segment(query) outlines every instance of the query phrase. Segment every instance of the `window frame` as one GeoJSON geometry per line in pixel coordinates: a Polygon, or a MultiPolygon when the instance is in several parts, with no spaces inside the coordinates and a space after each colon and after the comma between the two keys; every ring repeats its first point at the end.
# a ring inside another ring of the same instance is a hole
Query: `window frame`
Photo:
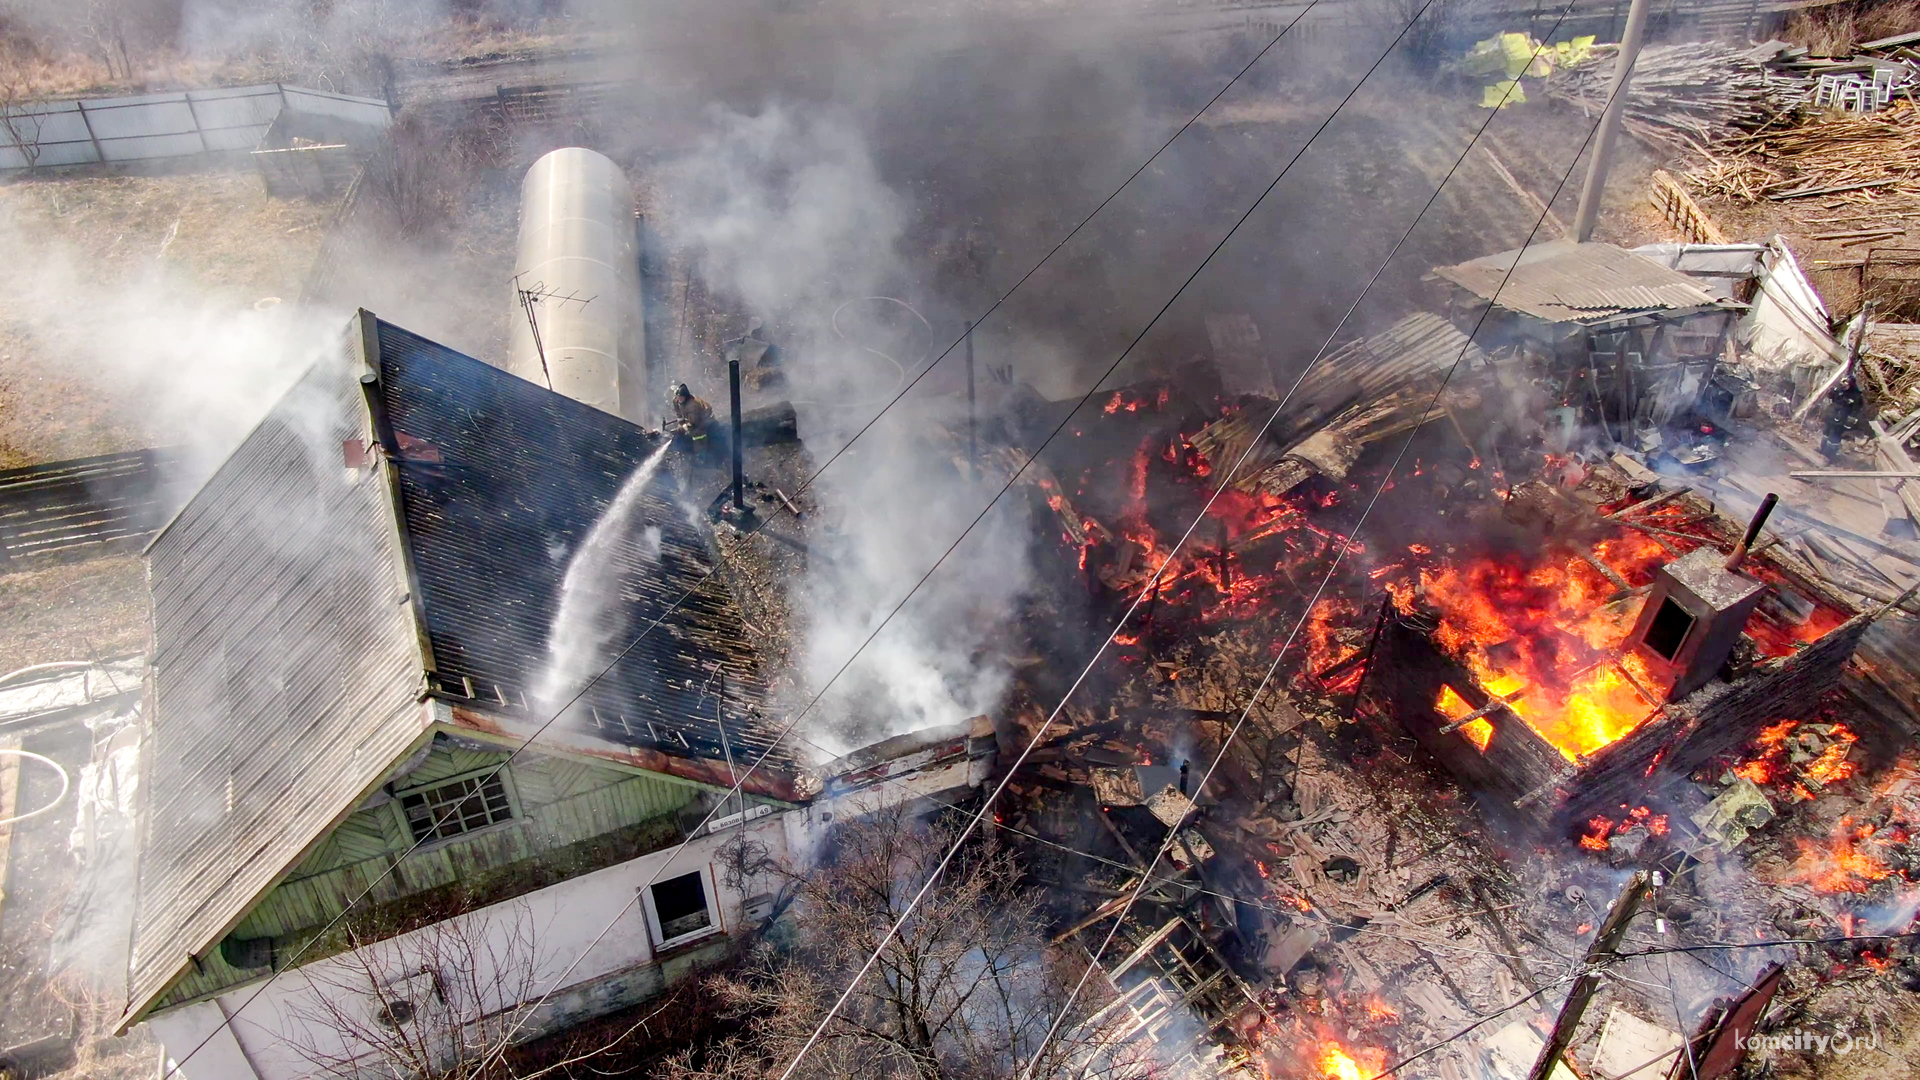
{"type": "Polygon", "coordinates": [[[664,880],[640,884],[643,912],[655,954],[667,952],[725,932],[725,923],[711,865],[703,865],[664,880]],[[698,874],[709,919],[707,925],[669,939],[664,937],[654,893],[654,886],[698,874]]]}
{"type": "Polygon", "coordinates": [[[527,820],[509,767],[503,764],[464,772],[406,787],[395,787],[391,793],[393,813],[399,824],[400,834],[406,843],[423,850],[458,842],[477,836],[519,825],[527,820]],[[494,773],[497,767],[499,780],[508,804],[508,817],[504,820],[491,822],[481,827],[442,837],[431,836],[423,840],[416,837],[404,803],[408,797],[466,781],[483,779],[494,773]]]}

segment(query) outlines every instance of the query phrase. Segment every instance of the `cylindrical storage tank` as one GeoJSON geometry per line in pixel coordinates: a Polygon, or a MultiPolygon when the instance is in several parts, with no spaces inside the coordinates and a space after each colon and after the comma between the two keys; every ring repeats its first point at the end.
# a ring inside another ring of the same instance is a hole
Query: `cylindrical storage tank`
{"type": "Polygon", "coordinates": [[[614,162],[593,150],[571,147],[550,152],[531,165],[523,182],[509,367],[513,373],[599,409],[639,422],[645,402],[643,342],[632,192],[624,174],[614,162]]]}

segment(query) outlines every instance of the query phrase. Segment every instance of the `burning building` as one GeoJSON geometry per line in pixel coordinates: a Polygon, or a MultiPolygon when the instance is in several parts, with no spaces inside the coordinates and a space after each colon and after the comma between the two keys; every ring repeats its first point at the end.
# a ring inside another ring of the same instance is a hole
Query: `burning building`
{"type": "Polygon", "coordinates": [[[1424,566],[1388,584],[1392,596],[1381,621],[1376,663],[1365,688],[1368,704],[1397,719],[1429,752],[1476,791],[1493,795],[1522,821],[1584,822],[1593,811],[1644,803],[1660,786],[1744,745],[1772,718],[1809,711],[1833,687],[1871,618],[1852,611],[1825,589],[1757,556],[1737,569],[1707,536],[1678,557],[1625,526],[1615,526],[1611,535],[1592,543],[1562,539],[1532,559],[1492,553],[1424,566]],[[1801,610],[1778,604],[1759,609],[1769,588],[1785,590],[1801,610]]]}
{"type": "Polygon", "coordinates": [[[642,999],[727,949],[728,937],[766,914],[751,879],[720,872],[725,844],[749,842],[805,859],[815,823],[833,812],[978,784],[992,755],[992,739],[968,724],[906,736],[844,761],[802,760],[777,737],[753,640],[715,567],[702,520],[658,466],[665,437],[360,313],[339,354],[314,366],[148,548],[155,621],[145,823],[125,1024],[146,1018],[172,1051],[210,1040],[193,1067],[219,1076],[306,1076],[313,1058],[372,1054],[341,1026],[305,1023],[317,1011],[393,1028],[432,1007],[492,1014],[522,1000],[450,1001],[450,985],[423,985],[406,967],[421,941],[457,925],[499,933],[531,914],[543,931],[526,956],[493,955],[468,979],[552,995],[525,1031],[541,1032],[642,999]],[[619,611],[566,634],[583,558],[619,611]],[[564,985],[539,985],[492,969],[512,962],[570,974],[564,985]],[[597,927],[625,919],[630,927],[576,968],[597,927]],[[243,1019],[225,1019],[271,983],[243,1019]],[[548,688],[554,668],[582,673],[548,688]],[[587,650],[571,669],[562,648],[587,650]]]}

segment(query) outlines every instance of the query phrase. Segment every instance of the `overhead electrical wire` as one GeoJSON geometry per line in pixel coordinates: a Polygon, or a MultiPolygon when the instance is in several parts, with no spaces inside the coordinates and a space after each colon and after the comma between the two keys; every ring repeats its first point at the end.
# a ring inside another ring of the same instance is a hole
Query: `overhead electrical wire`
{"type": "MultiPolygon", "coordinates": [[[[820,1039],[827,1026],[842,1008],[877,960],[880,954],[898,933],[901,927],[938,880],[959,849],[978,826],[1019,768],[1023,765],[1113,642],[1115,638],[1146,597],[1156,592],[1160,579],[1172,562],[1173,558],[1191,537],[1228,484],[1257,446],[1274,420],[1286,406],[1305,379],[1305,371],[1269,416],[1261,430],[1229,469],[1221,473],[1222,481],[1150,578],[1144,588],[1135,597],[1121,617],[1108,632],[1101,645],[1069,686],[1060,703],[1048,716],[1013,763],[1005,769],[1003,777],[970,820],[924,883],[907,904],[905,909],[892,922],[886,932],[857,972],[813,1030],[795,1057],[780,1074],[780,1080],[788,1080],[797,1065],[820,1039]]],[[[1435,0],[1426,0],[1422,5],[1332,111],[1255,200],[1174,293],[1120,354],[1095,385],[1096,390],[1109,377],[1187,289],[1198,277],[1246,222],[1255,213],[1294,165],[1326,130],[1385,61],[1435,0]]],[[[1055,430],[1054,436],[1072,420],[1073,413],[1069,413],[1055,430]]],[[[843,672],[852,661],[851,657],[839,670],[843,672]]],[[[1047,1038],[1051,1038],[1053,1032],[1050,1028],[1047,1038]]],[[[1021,472],[1015,472],[1016,480],[1021,472]]]]}
{"type": "MultiPolygon", "coordinates": [[[[1345,545],[1336,546],[1333,558],[1313,596],[1309,598],[1295,625],[1276,652],[1260,682],[1251,694],[1245,707],[1195,788],[1196,793],[1203,791],[1222,760],[1269,686],[1281,660],[1287,653],[1345,559],[1349,549],[1345,545]]],[[[1498,114],[1496,107],[1473,137],[1436,188],[1434,193],[1387,256],[1342,320],[1342,326],[1391,262],[1466,159],[1467,155],[1498,114]]],[[[1144,893],[1144,887],[1138,887],[1117,916],[1099,950],[1094,952],[1092,960],[1059,1012],[1031,1061],[1037,1062],[1070,1010],[1071,1006],[1117,933],[1133,903],[1144,893]]],[[[1521,262],[1517,258],[1506,269],[1492,297],[1482,310],[1460,351],[1442,379],[1423,415],[1429,415],[1467,355],[1499,296],[1521,262]]],[[[1360,517],[1348,534],[1350,538],[1359,534],[1418,435],[1423,423],[1412,429],[1370,498],[1360,517]]],[[[1530,244],[1547,217],[1551,206],[1564,188],[1599,124],[1597,120],[1570,159],[1567,169],[1551,194],[1544,202],[1540,213],[1521,248],[1530,244]]],[[[1169,830],[1149,866],[1149,873],[1166,854],[1176,836],[1176,830],[1169,830]]],[[[1278,411],[1274,411],[1249,445],[1249,451],[1263,439],[1278,411]]],[[[1549,40],[1571,10],[1576,0],[1568,0],[1553,30],[1547,36],[1549,40]]],[[[1220,491],[1224,489],[1238,471],[1240,462],[1223,476],[1220,491]]],[[[1535,60],[1546,46],[1544,39],[1534,51],[1535,60]]],[[[1503,103],[1514,88],[1510,84],[1502,98],[1503,103]]],[[[1305,379],[1307,372],[1303,372],[1294,389],[1305,379]]],[[[1321,356],[1308,365],[1308,373],[1321,356]]],[[[1327,346],[1322,347],[1321,357],[1331,342],[1331,337],[1327,346]]]]}
{"type": "MultiPolygon", "coordinates": [[[[1142,174],[1231,89],[1304,18],[1315,9],[1322,0],[1311,0],[1289,21],[1208,100],[1111,193],[1080,219],[1045,255],[1008,288],[970,326],[967,332],[954,339],[927,367],[905,382],[888,402],[837,449],[795,489],[794,497],[806,491],[895,405],[972,333],[978,324],[997,310],[1142,174]]],[[[426,841],[422,838],[409,847],[338,913],[300,947],[281,969],[270,976],[235,1008],[223,1011],[223,1019],[183,1057],[174,1059],[159,1080],[168,1080],[223,1030],[230,1028],[237,1017],[255,1001],[282,972],[294,968],[312,947],[333,929],[426,841]]],[[[481,778],[482,783],[495,777],[619,664],[670,615],[681,608],[691,596],[717,572],[717,566],[706,571],[680,593],[667,608],[630,640],[625,647],[488,773],[481,778]]],[[[706,826],[718,809],[732,799],[799,720],[797,715],[738,779],[725,797],[672,849],[667,862],[706,826]]],[[[634,904],[632,900],[592,942],[596,945],[634,904]]],[[[1022,466],[988,505],[989,510],[1020,478],[1022,466]]],[[[435,821],[436,829],[426,835],[433,836],[438,826],[451,818],[457,806],[435,821]]],[[[958,539],[928,573],[928,577],[958,545],[958,539]]],[[[1080,403],[1084,405],[1100,387],[1097,381],[1080,403]]],[[[985,510],[961,535],[962,540],[985,515],[985,510]]],[[[1047,440],[1049,444],[1060,429],[1056,428],[1047,440]]],[[[551,988],[540,1000],[544,1002],[553,992],[551,988]]],[[[577,958],[567,974],[579,963],[577,958]]],[[[777,516],[781,508],[768,517],[777,516]]]]}
{"type": "MultiPolygon", "coordinates": [[[[1525,958],[1476,947],[1410,937],[1368,925],[1360,926],[1340,922],[1322,913],[1316,913],[1318,922],[1332,929],[1357,934],[1371,934],[1414,945],[1506,960],[1521,960],[1525,958]]],[[[1197,895],[1205,895],[1276,914],[1292,917],[1303,913],[1299,908],[1290,909],[1216,890],[1176,877],[1161,876],[1152,878],[1152,884],[1174,886],[1190,890],[1197,895]]],[[[1029,831],[990,819],[987,824],[1025,839],[1134,874],[1142,873],[1139,867],[1064,844],[1029,831]]],[[[963,807],[929,798],[931,802],[962,813],[967,812],[963,807]]]]}

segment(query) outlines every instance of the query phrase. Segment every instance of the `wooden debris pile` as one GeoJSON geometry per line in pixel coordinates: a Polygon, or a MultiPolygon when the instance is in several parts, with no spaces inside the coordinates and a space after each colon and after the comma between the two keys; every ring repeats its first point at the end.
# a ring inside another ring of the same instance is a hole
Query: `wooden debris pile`
{"type": "MultiPolygon", "coordinates": [[[[1745,50],[1718,43],[1699,42],[1645,47],[1635,64],[1623,123],[1628,130],[1651,144],[1684,152],[1705,153],[1707,148],[1741,134],[1761,130],[1798,111],[1808,95],[1808,80],[1771,71],[1745,50]]],[[[1591,116],[1604,109],[1618,49],[1596,49],[1591,60],[1554,71],[1545,81],[1546,94],[1577,106],[1591,116]]]]}
{"type": "Polygon", "coordinates": [[[1258,404],[1212,424],[1192,437],[1192,445],[1216,470],[1240,463],[1231,483],[1241,491],[1263,491],[1277,498],[1315,474],[1341,480],[1366,445],[1426,422],[1440,371],[1462,362],[1470,368],[1486,362],[1485,354],[1454,326],[1433,313],[1419,312],[1400,320],[1379,334],[1338,347],[1326,356],[1289,396],[1284,413],[1268,425],[1269,411],[1258,404]],[[1266,438],[1249,453],[1248,447],[1266,424],[1266,438]]]}
{"type": "Polygon", "coordinates": [[[1866,115],[1838,115],[1731,136],[1702,152],[1706,162],[1685,174],[1687,182],[1697,194],[1750,201],[1779,200],[1852,193],[1877,201],[1888,196],[1920,198],[1920,108],[1906,101],[1887,110],[1866,115]]]}
{"type": "Polygon", "coordinates": [[[1920,324],[1871,322],[1868,327],[1860,365],[1863,389],[1867,391],[1876,415],[1889,422],[1889,428],[1904,445],[1920,428],[1920,324]]]}

